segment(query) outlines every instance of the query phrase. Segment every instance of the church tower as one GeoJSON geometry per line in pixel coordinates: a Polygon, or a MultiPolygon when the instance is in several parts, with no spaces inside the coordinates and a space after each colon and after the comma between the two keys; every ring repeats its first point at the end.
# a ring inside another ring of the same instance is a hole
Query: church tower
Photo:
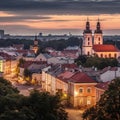
{"type": "Polygon", "coordinates": [[[30,46],[30,50],[33,50],[35,54],[38,52],[39,46],[37,36],[35,36],[34,43],[35,44],[30,46]]]}
{"type": "Polygon", "coordinates": [[[96,29],[94,33],[94,45],[99,44],[103,44],[103,37],[101,28],[99,18],[96,26],[96,29]]]}
{"type": "Polygon", "coordinates": [[[85,55],[89,55],[87,56],[92,55],[92,48],[93,44],[92,39],[92,30],[90,28],[90,24],[88,19],[87,18],[86,27],[86,28],[83,33],[84,38],[82,46],[82,54],[85,55]]]}

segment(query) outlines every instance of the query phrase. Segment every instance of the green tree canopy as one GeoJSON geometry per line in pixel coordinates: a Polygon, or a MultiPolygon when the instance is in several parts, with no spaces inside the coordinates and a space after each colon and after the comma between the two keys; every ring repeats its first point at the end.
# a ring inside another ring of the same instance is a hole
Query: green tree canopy
{"type": "Polygon", "coordinates": [[[113,80],[106,91],[105,92],[101,97],[101,98],[98,103],[94,106],[86,110],[83,114],[83,118],[86,119],[88,118],[90,120],[120,120],[120,78],[116,78],[118,79],[113,80]]]}
{"type": "Polygon", "coordinates": [[[96,56],[92,57],[91,55],[91,57],[83,56],[79,56],[75,61],[76,64],[77,62],[77,65],[81,65],[85,67],[94,67],[92,66],[99,68],[97,69],[102,69],[109,66],[113,67],[118,65],[118,63],[117,59],[113,58],[100,58],[96,56]]]}
{"type": "Polygon", "coordinates": [[[0,95],[0,120],[67,120],[67,114],[64,109],[64,108],[61,103],[60,97],[57,95],[50,95],[49,93],[45,92],[41,92],[41,93],[37,91],[33,91],[29,96],[25,96],[18,94],[18,92],[15,88],[14,89],[10,83],[2,78],[0,78],[0,88],[5,86],[9,88],[7,89],[0,89],[0,94],[3,93],[5,93],[5,94],[0,95]],[[6,91],[7,91],[6,94],[5,92],[6,91]]]}

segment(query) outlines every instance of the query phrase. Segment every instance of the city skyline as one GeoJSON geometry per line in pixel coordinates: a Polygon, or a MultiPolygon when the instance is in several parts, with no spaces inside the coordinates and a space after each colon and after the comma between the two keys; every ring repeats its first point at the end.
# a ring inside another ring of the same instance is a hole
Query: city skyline
{"type": "Polygon", "coordinates": [[[104,30],[104,34],[109,35],[120,35],[120,23],[119,25],[120,17],[120,10],[119,8],[120,4],[119,0],[60,0],[62,1],[56,0],[16,0],[12,1],[6,0],[1,0],[0,7],[0,29],[4,29],[7,33],[20,35],[28,35],[32,34],[32,35],[40,33],[38,32],[42,32],[45,34],[51,33],[52,34],[68,34],[69,32],[73,34],[82,35],[83,29],[85,29],[85,23],[88,16],[90,21],[92,31],[93,30],[95,30],[98,18],[100,19],[102,28],[104,30]]]}

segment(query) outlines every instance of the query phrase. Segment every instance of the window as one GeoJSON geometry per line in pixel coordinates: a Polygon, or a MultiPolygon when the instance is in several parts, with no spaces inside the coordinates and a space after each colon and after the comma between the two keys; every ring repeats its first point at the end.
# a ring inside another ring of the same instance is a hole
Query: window
{"type": "Polygon", "coordinates": [[[88,42],[88,45],[90,45],[90,42],[88,42]]]}
{"type": "Polygon", "coordinates": [[[91,92],[91,88],[87,88],[87,93],[90,93],[91,92]]]}
{"type": "Polygon", "coordinates": [[[90,40],[89,36],[88,38],[88,42],[90,40]]]}
{"type": "Polygon", "coordinates": [[[89,95],[87,98],[87,105],[90,105],[91,103],[91,97],[89,95]]]}
{"type": "Polygon", "coordinates": [[[88,54],[89,57],[90,53],[89,50],[87,54],[88,54]]]}
{"type": "Polygon", "coordinates": [[[109,58],[111,58],[111,54],[109,54],[109,58]]]}
{"type": "Polygon", "coordinates": [[[79,93],[83,93],[83,88],[80,88],[79,91],[79,93]]]}
{"type": "Polygon", "coordinates": [[[103,54],[99,55],[102,57],[100,58],[103,58],[103,54]]]}
{"type": "Polygon", "coordinates": [[[114,54],[115,59],[117,56],[117,54],[114,54]]]}
{"type": "Polygon", "coordinates": [[[100,42],[100,38],[99,36],[99,40],[100,42]]]}

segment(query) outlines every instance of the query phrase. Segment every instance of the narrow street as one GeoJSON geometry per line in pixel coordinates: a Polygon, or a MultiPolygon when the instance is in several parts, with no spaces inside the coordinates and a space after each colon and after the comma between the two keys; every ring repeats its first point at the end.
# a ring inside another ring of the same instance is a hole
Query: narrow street
{"type": "Polygon", "coordinates": [[[81,110],[71,109],[66,109],[66,112],[68,112],[68,115],[69,119],[67,120],[83,120],[81,116],[82,115],[82,111],[81,110]]]}

